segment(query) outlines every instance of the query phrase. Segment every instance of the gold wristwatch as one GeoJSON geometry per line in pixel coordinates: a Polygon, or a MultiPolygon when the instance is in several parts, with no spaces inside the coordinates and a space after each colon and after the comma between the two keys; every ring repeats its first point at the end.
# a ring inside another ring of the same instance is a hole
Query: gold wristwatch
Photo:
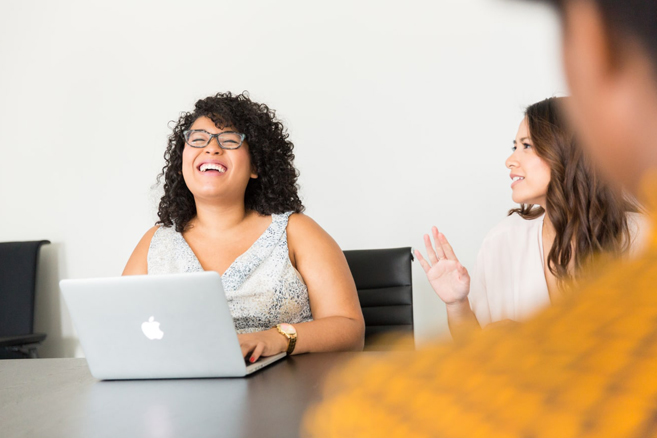
{"type": "Polygon", "coordinates": [[[282,323],[277,325],[276,327],[279,333],[287,338],[288,345],[286,352],[289,356],[294,351],[296,343],[297,337],[297,333],[295,328],[290,324],[286,323],[282,323]]]}

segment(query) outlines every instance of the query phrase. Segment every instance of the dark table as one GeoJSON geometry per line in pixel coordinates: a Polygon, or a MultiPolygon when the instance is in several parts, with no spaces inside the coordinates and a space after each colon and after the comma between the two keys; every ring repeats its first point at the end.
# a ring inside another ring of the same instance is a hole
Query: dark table
{"type": "Polygon", "coordinates": [[[288,357],[246,378],[115,381],[98,381],[90,375],[85,359],[46,359],[0,360],[0,436],[4,438],[25,437],[35,438],[42,437],[92,438],[99,437],[150,437],[157,438],[180,437],[265,437],[287,438],[299,436],[301,422],[305,411],[311,402],[319,398],[322,381],[334,366],[358,355],[372,355],[381,353],[317,353],[288,357]]]}

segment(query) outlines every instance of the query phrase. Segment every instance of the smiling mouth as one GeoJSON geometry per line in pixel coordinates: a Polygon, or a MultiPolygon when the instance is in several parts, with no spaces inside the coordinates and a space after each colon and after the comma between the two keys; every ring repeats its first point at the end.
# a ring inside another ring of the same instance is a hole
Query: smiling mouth
{"type": "Polygon", "coordinates": [[[199,170],[202,172],[214,172],[225,173],[227,169],[227,168],[219,164],[215,163],[204,163],[199,166],[199,170]]]}
{"type": "Polygon", "coordinates": [[[518,176],[514,176],[512,179],[512,182],[510,186],[513,189],[517,184],[518,183],[524,180],[526,178],[518,176]]]}

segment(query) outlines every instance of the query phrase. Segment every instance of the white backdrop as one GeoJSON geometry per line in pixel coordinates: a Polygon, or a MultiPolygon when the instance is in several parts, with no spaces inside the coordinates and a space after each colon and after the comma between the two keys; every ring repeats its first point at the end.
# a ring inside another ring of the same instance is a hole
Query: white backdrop
{"type": "MultiPolygon", "coordinates": [[[[60,1],[0,1],[0,241],[48,239],[53,243],[43,249],[38,287],[36,330],[48,332],[48,339],[40,351],[44,358],[82,354],[57,285],[59,279],[119,275],[136,243],[156,219],[157,191],[152,187],[159,172],[169,130],[167,124],[198,99],[220,91],[249,91],[254,99],[269,104],[288,127],[293,141],[306,211],[346,249],[422,246],[422,235],[435,223],[448,236],[465,266],[471,269],[484,234],[511,208],[508,171],[503,167],[525,105],[567,91],[562,77],[556,17],[544,7],[500,0],[314,1],[133,1],[96,2],[64,0],[60,1]],[[399,144],[398,132],[404,132],[405,143],[399,144]]],[[[430,288],[418,263],[414,263],[415,334],[419,344],[446,333],[445,308],[430,288]]]]}

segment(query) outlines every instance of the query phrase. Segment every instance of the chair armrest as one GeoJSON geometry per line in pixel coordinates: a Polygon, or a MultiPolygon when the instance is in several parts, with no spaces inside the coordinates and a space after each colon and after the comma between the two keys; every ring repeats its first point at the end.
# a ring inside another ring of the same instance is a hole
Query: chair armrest
{"type": "Polygon", "coordinates": [[[47,335],[42,333],[32,333],[34,334],[20,335],[0,337],[0,347],[8,347],[39,343],[46,339],[47,335]]]}

